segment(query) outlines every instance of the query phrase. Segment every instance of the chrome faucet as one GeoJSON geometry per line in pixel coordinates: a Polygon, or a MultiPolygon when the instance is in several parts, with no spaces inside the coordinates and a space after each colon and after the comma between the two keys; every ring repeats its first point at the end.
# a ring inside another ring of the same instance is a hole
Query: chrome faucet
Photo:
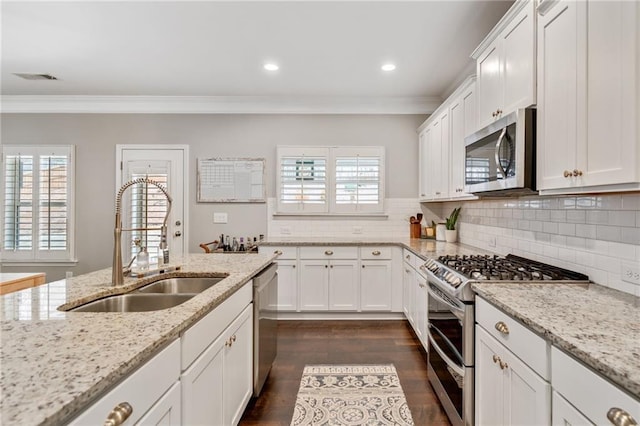
{"type": "MultiPolygon", "coordinates": [[[[116,197],[115,216],[114,241],[112,276],[112,285],[117,286],[123,284],[125,271],[122,264],[122,258],[121,237],[122,231],[138,231],[161,230],[161,236],[160,249],[163,251],[167,250],[167,225],[168,219],[171,209],[172,199],[163,186],[158,182],[145,178],[138,178],[125,183],[119,190],[116,197]],[[137,184],[147,184],[155,186],[165,195],[168,204],[166,214],[161,227],[154,227],[132,228],[123,229],[121,218],[121,206],[122,196],[126,189],[137,184]]],[[[130,271],[130,266],[132,262],[131,261],[126,269],[130,271]]]]}

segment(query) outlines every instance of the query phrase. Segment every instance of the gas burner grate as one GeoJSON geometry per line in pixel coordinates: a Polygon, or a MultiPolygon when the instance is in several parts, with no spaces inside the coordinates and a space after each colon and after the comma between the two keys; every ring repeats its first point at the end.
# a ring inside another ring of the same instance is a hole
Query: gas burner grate
{"type": "Polygon", "coordinates": [[[496,255],[448,255],[439,257],[439,262],[471,279],[478,280],[484,280],[543,281],[588,281],[588,276],[572,271],[509,254],[505,257],[496,255]]]}

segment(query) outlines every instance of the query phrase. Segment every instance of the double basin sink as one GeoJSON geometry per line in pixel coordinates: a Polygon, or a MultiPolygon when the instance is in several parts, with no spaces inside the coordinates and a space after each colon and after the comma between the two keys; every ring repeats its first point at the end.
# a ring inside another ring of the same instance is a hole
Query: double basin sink
{"type": "Polygon", "coordinates": [[[163,279],[153,282],[131,292],[124,294],[109,296],[68,310],[75,312],[145,312],[166,309],[180,305],[200,293],[210,288],[228,276],[228,274],[217,274],[216,276],[206,277],[183,277],[163,279]]]}

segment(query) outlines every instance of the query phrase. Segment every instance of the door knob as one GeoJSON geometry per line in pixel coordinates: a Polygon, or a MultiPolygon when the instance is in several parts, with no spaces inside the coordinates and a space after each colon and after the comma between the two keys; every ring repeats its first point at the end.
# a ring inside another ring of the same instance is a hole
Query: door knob
{"type": "Polygon", "coordinates": [[[182,231],[177,231],[173,234],[177,237],[180,237],[182,235],[181,232],[182,231]]]}
{"type": "Polygon", "coordinates": [[[175,223],[176,226],[180,226],[181,225],[181,221],[179,220],[178,219],[175,223]]]}

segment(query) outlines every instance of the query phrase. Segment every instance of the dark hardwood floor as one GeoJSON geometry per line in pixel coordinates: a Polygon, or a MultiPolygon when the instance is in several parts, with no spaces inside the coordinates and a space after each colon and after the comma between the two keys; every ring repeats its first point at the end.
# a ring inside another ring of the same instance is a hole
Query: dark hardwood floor
{"type": "Polygon", "coordinates": [[[297,393],[304,366],[308,364],[383,364],[394,363],[416,426],[437,426],[450,424],[427,379],[426,355],[419,342],[415,337],[407,321],[279,321],[278,355],[260,397],[252,399],[240,422],[240,426],[290,426],[297,393]]]}

